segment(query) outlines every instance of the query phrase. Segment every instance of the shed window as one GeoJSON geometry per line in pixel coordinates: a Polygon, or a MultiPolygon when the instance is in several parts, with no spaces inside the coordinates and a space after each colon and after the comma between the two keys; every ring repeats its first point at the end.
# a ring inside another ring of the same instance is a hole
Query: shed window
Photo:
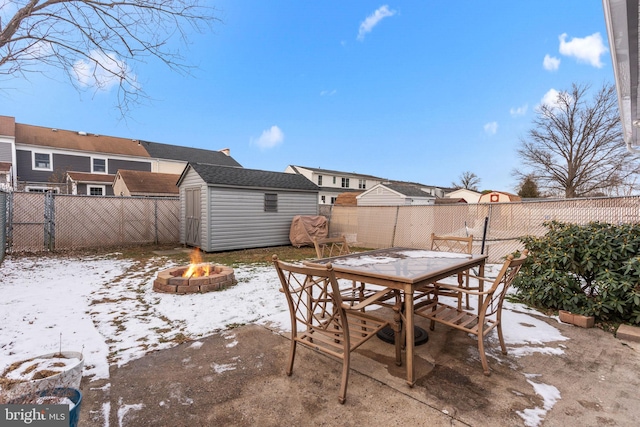
{"type": "Polygon", "coordinates": [[[278,198],[276,193],[265,193],[264,202],[264,211],[267,212],[277,212],[278,210],[278,198]]]}

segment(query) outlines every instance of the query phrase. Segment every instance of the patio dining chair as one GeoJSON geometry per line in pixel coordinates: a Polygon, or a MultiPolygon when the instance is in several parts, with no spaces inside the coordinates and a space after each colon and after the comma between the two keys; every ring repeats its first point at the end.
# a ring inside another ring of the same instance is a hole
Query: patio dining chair
{"type": "MultiPolygon", "coordinates": [[[[484,339],[493,329],[497,330],[501,348],[503,354],[508,354],[504,341],[501,323],[501,314],[504,297],[506,293],[527,257],[528,251],[524,250],[519,258],[515,259],[513,255],[509,255],[491,286],[488,290],[482,291],[458,287],[454,285],[440,284],[435,286],[433,297],[430,301],[424,301],[417,304],[414,309],[414,314],[431,320],[430,329],[433,330],[436,322],[477,336],[479,354],[485,375],[490,375],[489,369],[484,348],[484,339]],[[442,291],[448,291],[448,289],[468,295],[483,296],[483,303],[477,314],[463,310],[459,307],[455,307],[439,301],[439,297],[442,291]]],[[[491,282],[489,278],[470,275],[470,277],[480,280],[491,282]]]]}
{"type": "Polygon", "coordinates": [[[291,344],[286,374],[292,375],[297,344],[301,344],[310,348],[341,360],[343,365],[341,385],[339,395],[339,403],[345,403],[350,366],[350,357],[352,352],[390,323],[360,310],[385,294],[386,290],[381,291],[365,301],[353,306],[343,303],[336,278],[330,263],[320,267],[302,266],[281,262],[275,254],[273,261],[289,306],[291,322],[291,344]]]}
{"type": "MultiPolygon", "coordinates": [[[[378,295],[374,304],[390,308],[394,311],[394,318],[399,328],[401,316],[402,301],[400,291],[388,289],[387,292],[380,296],[381,287],[367,287],[366,283],[357,284],[356,281],[351,281],[350,287],[341,287],[341,295],[343,302],[348,302],[353,308],[353,305],[363,301],[368,300],[371,296],[378,295]]],[[[338,237],[318,239],[313,239],[317,257],[319,259],[351,254],[352,253],[344,235],[338,237]]],[[[397,341],[396,356],[396,361],[399,366],[401,364],[400,357],[401,348],[399,340],[397,341]]],[[[364,307],[360,310],[364,311],[364,307]]]]}
{"type": "MultiPolygon", "coordinates": [[[[455,236],[439,236],[432,232],[431,239],[431,251],[438,251],[458,253],[472,255],[473,235],[465,237],[455,236]]],[[[463,294],[466,296],[466,309],[471,309],[469,295],[458,291],[459,288],[467,289],[471,289],[469,285],[469,270],[457,274],[458,288],[449,290],[444,288],[440,288],[440,296],[449,296],[458,299],[458,309],[462,309],[463,294]]],[[[430,284],[417,288],[415,300],[418,300],[425,296],[429,297],[433,293],[435,286],[443,284],[439,281],[438,283],[430,284]]]]}

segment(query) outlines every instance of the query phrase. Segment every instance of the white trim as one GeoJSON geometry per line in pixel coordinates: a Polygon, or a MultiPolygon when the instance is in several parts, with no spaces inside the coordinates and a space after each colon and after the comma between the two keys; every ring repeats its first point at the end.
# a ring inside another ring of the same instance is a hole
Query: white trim
{"type": "Polygon", "coordinates": [[[47,150],[33,150],[31,152],[32,170],[37,171],[53,171],[53,154],[51,151],[47,150]],[[49,168],[37,167],[36,164],[36,154],[45,154],[49,156],[49,168]]]}
{"type": "Polygon", "coordinates": [[[106,186],[102,185],[98,185],[88,184],[87,187],[87,195],[92,195],[91,193],[91,189],[100,189],[102,190],[102,194],[99,196],[105,196],[106,194],[106,186]]]}
{"type": "Polygon", "coordinates": [[[97,156],[91,156],[90,161],[91,169],[91,173],[98,174],[108,174],[108,159],[107,157],[97,156]],[[96,160],[104,160],[104,171],[96,171],[94,168],[94,161],[96,160]]]}
{"type": "Polygon", "coordinates": [[[15,143],[15,149],[21,151],[40,152],[42,153],[49,152],[53,154],[58,154],[71,155],[88,158],[95,155],[97,157],[105,157],[111,160],[117,160],[148,162],[151,166],[154,160],[149,157],[145,157],[132,155],[131,156],[121,155],[91,151],[87,151],[70,149],[61,149],[51,148],[47,146],[43,146],[20,143],[15,143]]]}

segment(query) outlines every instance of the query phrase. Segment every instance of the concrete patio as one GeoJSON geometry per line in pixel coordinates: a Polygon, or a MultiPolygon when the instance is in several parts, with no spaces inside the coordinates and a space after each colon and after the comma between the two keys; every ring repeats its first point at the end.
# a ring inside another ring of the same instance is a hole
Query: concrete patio
{"type": "MultiPolygon", "coordinates": [[[[560,323],[554,318],[535,316],[540,320],[559,330],[566,340],[548,344],[533,353],[509,346],[509,354],[503,357],[494,338],[489,339],[488,352],[492,376],[483,376],[474,338],[438,325],[427,343],[417,347],[416,368],[418,381],[412,389],[406,385],[404,368],[394,365],[393,346],[375,338],[366,343],[353,357],[346,404],[340,405],[337,398],[340,381],[340,363],[305,348],[299,348],[293,375],[287,378],[284,372],[290,342],[288,337],[264,326],[246,325],[166,350],[157,351],[118,368],[112,366],[109,379],[91,382],[83,380],[84,397],[80,424],[96,426],[257,426],[308,425],[323,426],[397,425],[462,426],[634,426],[640,417],[637,393],[640,383],[640,343],[634,340],[633,331],[622,340],[600,329],[584,329],[560,323]]],[[[418,324],[427,329],[427,324],[419,319],[418,324]]]]}

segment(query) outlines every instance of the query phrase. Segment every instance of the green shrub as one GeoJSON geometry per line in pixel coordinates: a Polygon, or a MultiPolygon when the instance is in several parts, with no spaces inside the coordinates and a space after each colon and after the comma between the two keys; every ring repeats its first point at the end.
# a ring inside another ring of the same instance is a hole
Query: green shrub
{"type": "Polygon", "coordinates": [[[548,230],[544,237],[526,236],[520,240],[529,251],[529,258],[514,282],[518,298],[531,306],[548,309],[565,310],[584,315],[593,315],[599,320],[640,324],[640,224],[630,224],[614,225],[597,222],[579,225],[551,221],[543,223],[548,230]]]}

